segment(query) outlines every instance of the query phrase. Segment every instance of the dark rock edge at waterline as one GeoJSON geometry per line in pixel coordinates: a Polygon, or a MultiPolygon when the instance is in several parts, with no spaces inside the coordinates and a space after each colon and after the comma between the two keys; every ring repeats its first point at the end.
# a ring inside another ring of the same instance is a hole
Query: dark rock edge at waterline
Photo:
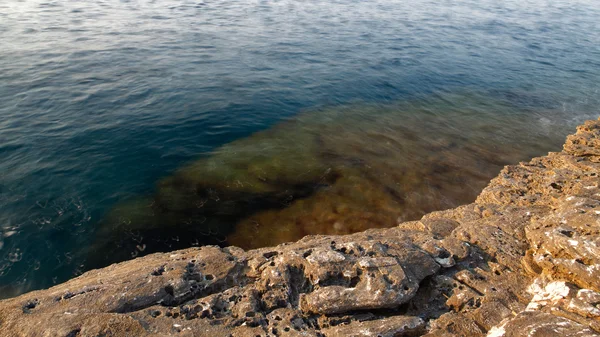
{"type": "Polygon", "coordinates": [[[88,272],[63,284],[0,301],[0,336],[412,336],[597,336],[600,329],[600,121],[588,121],[566,140],[563,151],[507,167],[485,188],[474,203],[449,210],[430,213],[418,221],[405,222],[394,228],[372,230],[344,236],[308,236],[294,243],[246,251],[239,248],[208,246],[150,255],[88,272]]]}

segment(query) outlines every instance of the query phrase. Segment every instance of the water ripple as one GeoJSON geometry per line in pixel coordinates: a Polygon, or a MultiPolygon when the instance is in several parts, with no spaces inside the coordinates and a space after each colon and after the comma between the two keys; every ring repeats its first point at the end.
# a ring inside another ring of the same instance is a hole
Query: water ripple
{"type": "MultiPolygon", "coordinates": [[[[449,1],[429,0],[320,1],[269,0],[151,1],[32,1],[3,0],[0,8],[0,233],[0,298],[60,282],[87,269],[77,254],[95,238],[97,222],[118,202],[152,191],[158,179],[217,147],[266,128],[303,111],[358,102],[385,103],[444,97],[446,93],[478,91],[507,103],[503,113],[519,118],[527,116],[539,122],[539,129],[560,141],[569,128],[598,113],[600,73],[600,4],[594,1],[576,0],[567,2],[468,0],[449,1]]],[[[467,100],[447,100],[448,107],[458,108],[467,100]]],[[[452,125],[443,114],[437,114],[438,123],[452,125]]],[[[492,132],[511,125],[496,125],[492,132]]]]}

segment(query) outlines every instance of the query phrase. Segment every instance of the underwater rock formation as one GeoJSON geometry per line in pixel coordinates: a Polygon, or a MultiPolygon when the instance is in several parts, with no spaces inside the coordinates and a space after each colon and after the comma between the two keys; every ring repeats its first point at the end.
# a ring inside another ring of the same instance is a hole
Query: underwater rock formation
{"type": "Polygon", "coordinates": [[[258,248],[296,240],[310,234],[348,234],[372,228],[390,228],[403,221],[418,219],[428,212],[455,207],[473,201],[484,186],[504,165],[524,160],[559,147],[549,135],[535,134],[529,130],[532,120],[521,120],[506,113],[506,104],[489,98],[464,95],[456,97],[428,97],[425,102],[404,101],[386,105],[359,104],[304,113],[269,129],[222,146],[206,157],[193,162],[160,181],[153,196],[118,205],[104,220],[88,259],[98,258],[98,252],[106,252],[107,259],[85,265],[98,267],[148,253],[185,248],[195,245],[234,245],[246,249],[258,248]]]}
{"type": "Polygon", "coordinates": [[[417,221],[404,222],[390,229],[373,229],[349,235],[318,235],[273,247],[245,251],[241,248],[208,246],[152,255],[90,271],[74,279],[46,290],[36,291],[0,302],[0,336],[362,336],[507,336],[600,336],[600,330],[600,185],[600,121],[589,121],[568,138],[563,151],[504,168],[471,204],[448,210],[429,213],[417,221]]]}

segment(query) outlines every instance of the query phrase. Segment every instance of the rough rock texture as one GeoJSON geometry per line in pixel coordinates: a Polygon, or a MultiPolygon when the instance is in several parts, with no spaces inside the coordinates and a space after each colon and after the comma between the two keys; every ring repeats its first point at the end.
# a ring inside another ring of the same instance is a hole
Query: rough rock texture
{"type": "Polygon", "coordinates": [[[407,222],[390,229],[375,229],[344,236],[308,236],[297,242],[274,247],[247,251],[235,247],[223,248],[208,246],[152,255],[94,270],[63,284],[0,302],[0,336],[7,336],[425,336],[598,336],[600,326],[600,121],[589,121],[568,138],[563,151],[506,168],[494,179],[473,204],[428,214],[419,221],[407,222]]]}

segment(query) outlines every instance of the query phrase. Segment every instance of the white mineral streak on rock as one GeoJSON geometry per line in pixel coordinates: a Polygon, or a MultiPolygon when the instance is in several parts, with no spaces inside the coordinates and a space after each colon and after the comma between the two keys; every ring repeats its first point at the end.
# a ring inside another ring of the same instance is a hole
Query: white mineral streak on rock
{"type": "Polygon", "coordinates": [[[487,337],[501,337],[505,336],[505,326],[507,323],[508,322],[504,322],[504,323],[498,326],[495,326],[491,328],[486,336],[487,337]]]}
{"type": "Polygon", "coordinates": [[[448,268],[454,266],[455,263],[453,258],[450,256],[451,257],[443,258],[438,258],[440,257],[435,258],[435,261],[443,267],[448,268]]]}
{"type": "Polygon", "coordinates": [[[544,287],[540,284],[542,281],[538,279],[531,284],[528,290],[533,296],[532,300],[531,300],[526,309],[526,311],[530,311],[539,310],[540,308],[550,304],[555,304],[559,301],[565,298],[569,295],[570,289],[564,281],[554,281],[549,283],[544,287]]]}
{"type": "Polygon", "coordinates": [[[600,304],[600,293],[594,291],[589,289],[580,289],[577,293],[576,297],[571,299],[567,307],[567,310],[574,312],[582,316],[587,317],[600,317],[600,309],[595,306],[600,304]]]}
{"type": "Polygon", "coordinates": [[[312,264],[331,263],[343,262],[346,258],[343,254],[332,250],[319,250],[314,252],[309,256],[305,259],[312,264]]]}

